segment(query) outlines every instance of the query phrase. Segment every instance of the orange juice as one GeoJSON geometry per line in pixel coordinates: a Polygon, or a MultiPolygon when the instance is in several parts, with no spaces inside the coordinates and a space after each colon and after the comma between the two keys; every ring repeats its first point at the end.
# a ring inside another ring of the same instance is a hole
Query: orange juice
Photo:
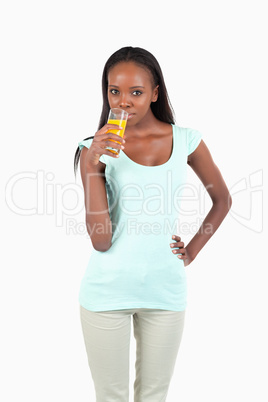
{"type": "MultiPolygon", "coordinates": [[[[110,129],[106,132],[116,134],[123,138],[125,131],[127,120],[111,119],[109,119],[108,122],[108,124],[115,124],[120,126],[124,129],[118,130],[114,129],[110,129]]],[[[119,150],[114,150],[109,148],[110,151],[114,153],[118,153],[119,150]]],[[[110,139],[110,141],[117,142],[115,143],[120,143],[120,142],[110,139]]]]}

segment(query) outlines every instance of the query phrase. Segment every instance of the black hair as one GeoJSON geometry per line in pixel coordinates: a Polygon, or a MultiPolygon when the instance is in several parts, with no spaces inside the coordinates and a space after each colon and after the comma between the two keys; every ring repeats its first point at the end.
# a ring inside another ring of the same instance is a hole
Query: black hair
{"type": "MultiPolygon", "coordinates": [[[[105,65],[102,76],[102,88],[103,104],[102,111],[99,122],[98,130],[107,123],[110,108],[107,95],[108,89],[108,74],[111,68],[121,62],[134,62],[134,63],[150,72],[152,77],[154,86],[158,86],[158,96],[157,101],[151,103],[151,109],[154,115],[159,120],[171,124],[175,124],[174,112],[169,99],[161,68],[156,58],[148,51],[142,48],[128,46],[130,47],[124,47],[115,52],[110,56],[105,65]]],[[[78,146],[75,154],[74,161],[74,173],[76,173],[81,151],[78,146]]],[[[93,136],[83,139],[85,140],[95,138],[93,136]]]]}

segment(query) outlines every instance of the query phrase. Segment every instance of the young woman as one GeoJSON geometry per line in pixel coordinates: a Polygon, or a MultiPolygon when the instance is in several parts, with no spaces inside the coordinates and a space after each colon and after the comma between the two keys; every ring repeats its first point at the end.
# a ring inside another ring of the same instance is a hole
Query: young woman
{"type": "Polygon", "coordinates": [[[136,47],[124,47],[114,53],[105,64],[102,80],[103,107],[98,130],[95,135],[80,142],[75,155],[74,167],[76,172],[79,159],[85,197],[86,225],[94,248],[81,284],[79,297],[82,329],[91,373],[98,402],[112,401],[125,402],[129,400],[129,353],[131,320],[133,316],[134,336],[137,344],[136,375],[134,386],[135,402],[165,402],[183,332],[186,304],[186,268],[195,258],[220,225],[231,206],[231,197],[222,176],[198,130],[176,126],[161,69],[155,57],[146,50],[136,47]],[[199,230],[185,247],[179,228],[183,218],[179,206],[182,188],[186,185],[187,164],[193,169],[207,190],[213,204],[199,230]],[[106,124],[110,108],[121,108],[129,113],[124,139],[115,134],[107,133],[108,129],[118,129],[117,125],[106,124]],[[109,146],[119,149],[119,157],[105,148],[109,146]]]}

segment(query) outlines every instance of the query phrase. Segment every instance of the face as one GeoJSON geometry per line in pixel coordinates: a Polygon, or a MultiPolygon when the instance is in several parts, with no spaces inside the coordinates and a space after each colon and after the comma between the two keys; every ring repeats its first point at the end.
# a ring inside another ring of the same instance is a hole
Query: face
{"type": "Polygon", "coordinates": [[[134,125],[140,122],[150,114],[152,113],[150,107],[151,102],[156,102],[158,95],[158,87],[153,87],[152,78],[150,72],[132,62],[121,62],[109,70],[108,77],[108,101],[111,108],[120,108],[126,111],[129,115],[127,126],[134,125]]]}

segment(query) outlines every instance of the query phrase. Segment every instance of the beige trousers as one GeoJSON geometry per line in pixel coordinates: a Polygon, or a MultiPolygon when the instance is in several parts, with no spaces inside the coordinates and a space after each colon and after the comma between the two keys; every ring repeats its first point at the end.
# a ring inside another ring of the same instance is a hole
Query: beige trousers
{"type": "Polygon", "coordinates": [[[80,306],[80,315],[83,335],[90,369],[96,395],[96,402],[129,402],[129,366],[131,319],[133,317],[134,336],[136,340],[136,359],[135,368],[136,376],[134,384],[134,402],[165,402],[170,382],[172,377],[184,327],[185,311],[173,311],[141,308],[96,312],[90,311],[80,306]]]}

